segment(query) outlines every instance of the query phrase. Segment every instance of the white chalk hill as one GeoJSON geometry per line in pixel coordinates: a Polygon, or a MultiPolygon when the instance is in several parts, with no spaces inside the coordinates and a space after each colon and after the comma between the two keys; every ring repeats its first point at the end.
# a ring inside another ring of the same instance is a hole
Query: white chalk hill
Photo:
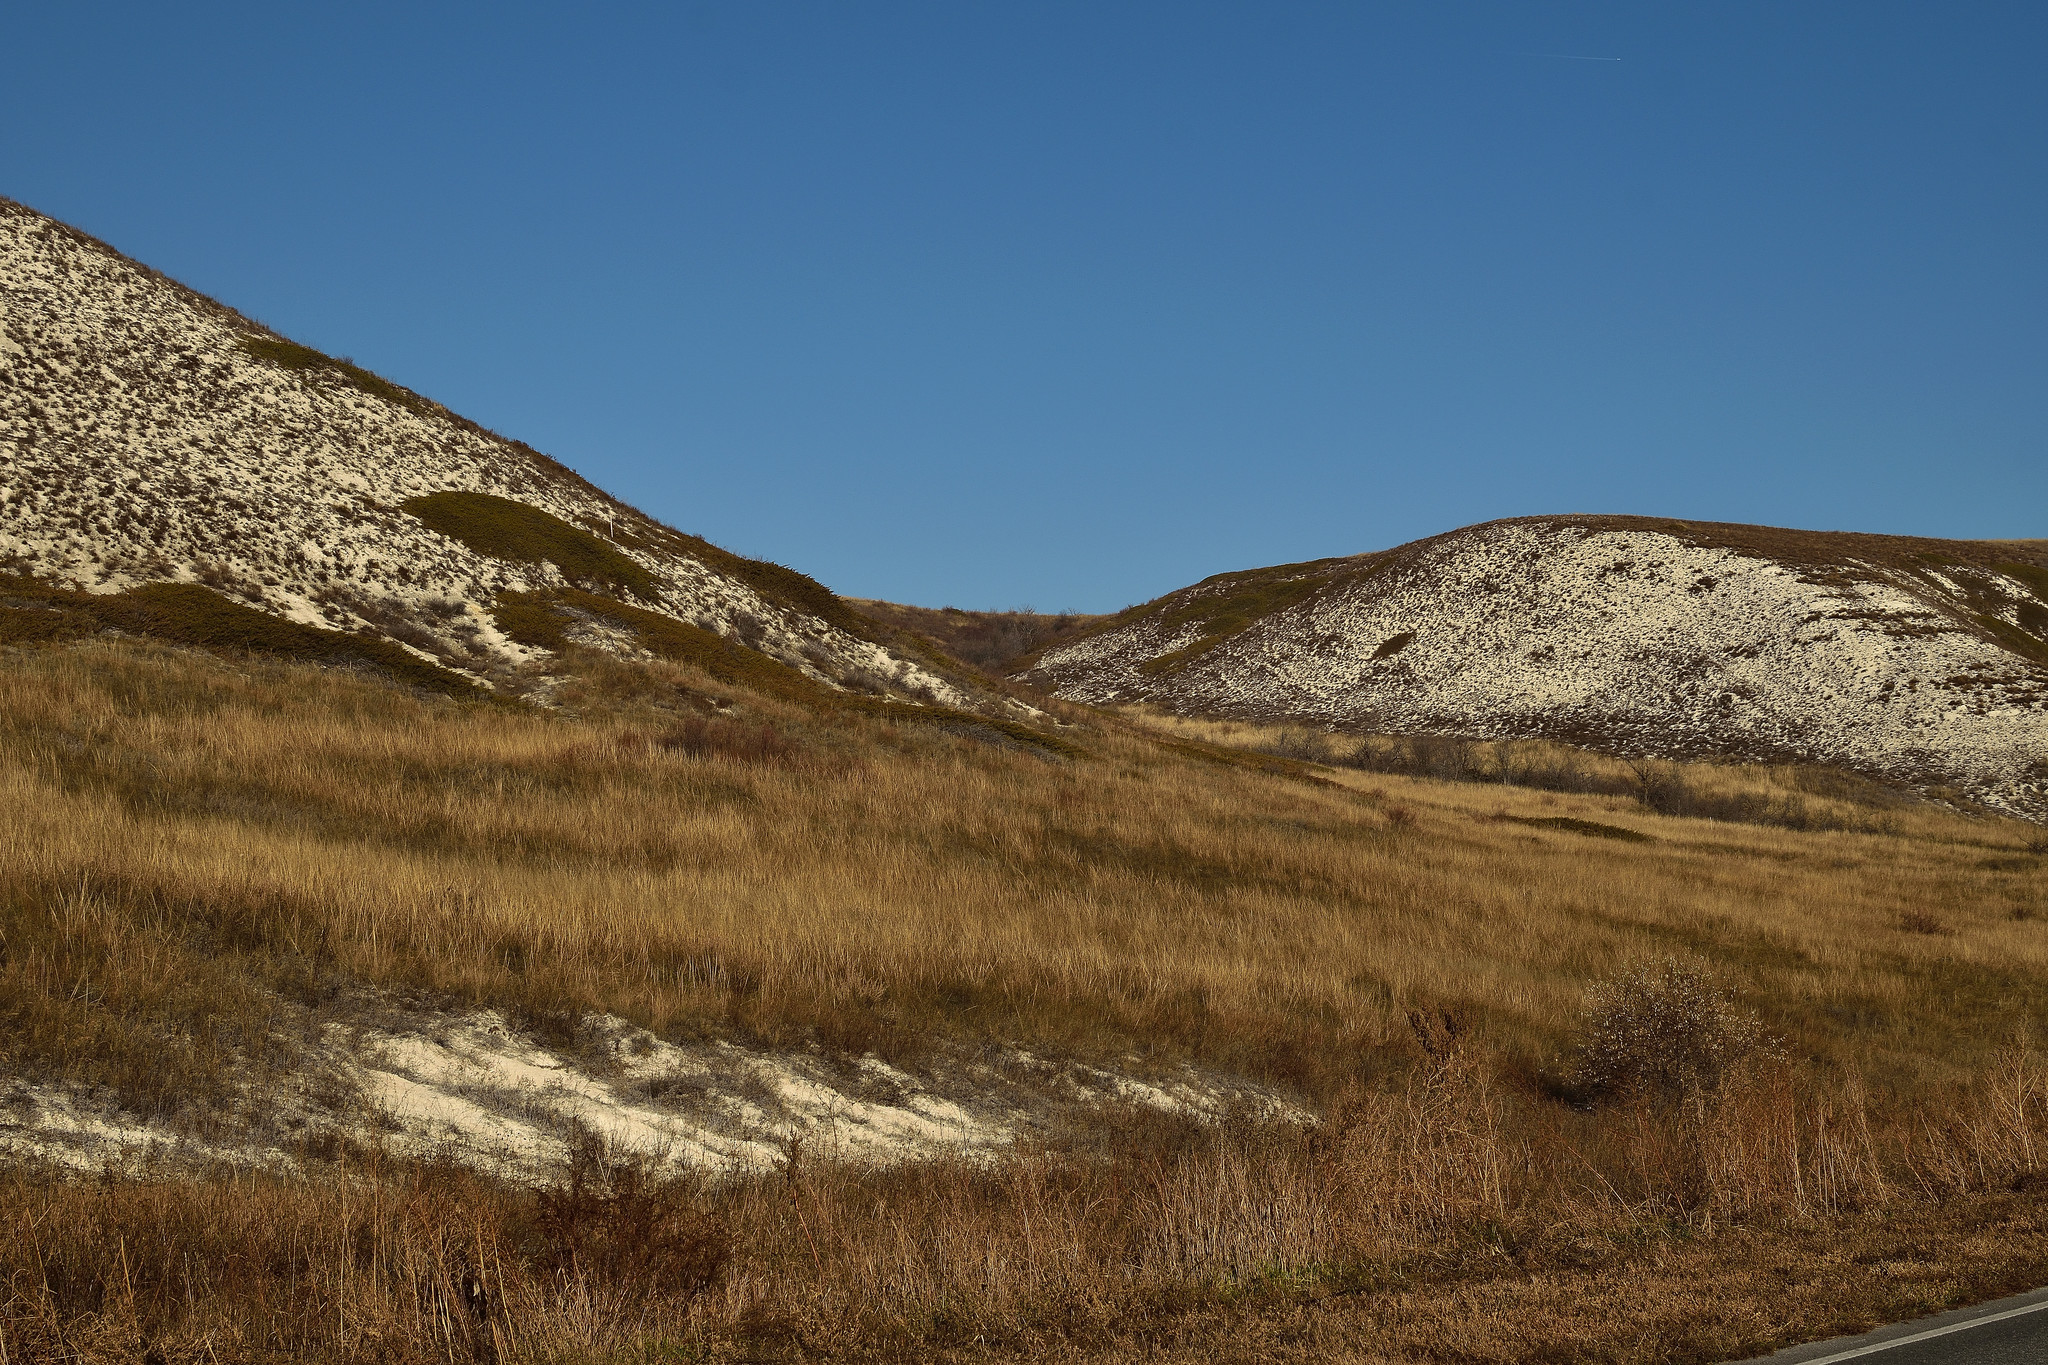
{"type": "Polygon", "coordinates": [[[1009,705],[887,638],[814,581],[781,566],[742,558],[655,522],[521,443],[503,438],[361,368],[298,345],[60,223],[0,198],[0,574],[7,577],[11,639],[38,633],[27,612],[43,611],[47,635],[111,625],[206,644],[271,646],[283,653],[383,668],[407,681],[460,692],[545,687],[549,660],[567,644],[689,659],[744,674],[746,657],[774,659],[821,685],[956,707],[1004,710],[1009,705]]]}
{"type": "Polygon", "coordinates": [[[1181,713],[1306,722],[1350,731],[1555,739],[1626,755],[1822,763],[1949,794],[2034,820],[2048,819],[2048,542],[1968,542],[1612,517],[1554,516],[1486,523],[1378,553],[1217,576],[1106,620],[1092,635],[1045,652],[1029,676],[1067,698],[1089,703],[1150,703],[1181,713]]]}

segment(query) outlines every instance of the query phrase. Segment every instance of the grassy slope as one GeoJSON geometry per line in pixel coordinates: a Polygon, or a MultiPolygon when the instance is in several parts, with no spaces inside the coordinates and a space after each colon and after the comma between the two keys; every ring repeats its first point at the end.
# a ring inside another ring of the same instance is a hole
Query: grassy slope
{"type": "MultiPolygon", "coordinates": [[[[2024,828],[1918,812],[1894,834],[1811,834],[1645,816],[1620,799],[1332,773],[1312,782],[1215,760],[1104,724],[1060,761],[887,707],[814,707],[682,664],[592,665],[576,718],[431,702],[346,676],[257,667],[233,673],[186,655],[96,643],[13,654],[0,680],[15,945],[61,939],[42,907],[83,886],[117,907],[145,906],[206,945],[235,944],[267,979],[287,979],[314,942],[324,971],[520,1005],[538,1016],[608,1008],[659,1029],[718,1027],[886,1050],[953,1029],[1085,1053],[1196,1057],[1327,1096],[1403,1032],[1405,1011],[1424,1003],[1466,1009],[1530,1071],[1558,1049],[1585,985],[1633,955],[1684,949],[1720,962],[1807,1056],[1861,1059],[1906,1090],[1965,1068],[2014,1021],[2048,1022],[2048,904],[2024,828]],[[661,737],[691,715],[779,734],[773,763],[688,754],[661,737]],[[1498,819],[1499,814],[1623,825],[1652,837],[1632,844],[1498,819]],[[743,988],[715,992],[688,984],[684,964],[711,954],[743,988]],[[1904,917],[1927,910],[1955,932],[1904,933],[1904,917]]],[[[3,970],[37,974],[18,950],[3,970]]]]}
{"type": "Polygon", "coordinates": [[[949,656],[1000,678],[1027,668],[1043,650],[1082,636],[1105,617],[1076,613],[1046,614],[1023,609],[1011,611],[971,611],[952,607],[926,608],[860,598],[849,604],[862,615],[885,626],[925,637],[949,656]]]}
{"type": "MultiPolygon", "coordinates": [[[[690,1198],[743,1248],[716,1301],[690,1315],[604,1318],[619,1342],[653,1329],[715,1349],[794,1350],[792,1333],[855,1354],[924,1358],[987,1334],[1020,1350],[1117,1359],[1257,1335],[1273,1356],[1365,1348],[1381,1319],[1417,1304],[1404,1349],[1441,1358],[1461,1303],[1489,1303],[1488,1336],[1464,1358],[1511,1360],[1536,1343],[1578,1358],[1647,1359],[1638,1327],[1733,1348],[2004,1285],[2047,1244],[2035,1206],[1996,1189],[2037,1167],[2012,1152],[2036,1110],[1979,1092],[2008,1038],[2048,1021],[2048,904],[2037,830],[1923,810],[1888,813],[1888,832],[1804,832],[1654,817],[1625,800],[1314,769],[1097,718],[1054,758],[999,735],[707,671],[683,646],[645,666],[586,656],[558,714],[419,696],[353,674],[99,639],[0,652],[0,801],[5,807],[0,1033],[11,1071],[105,1084],[142,1110],[197,1123],[251,1065],[284,1067],[269,1030],[277,1000],[321,1001],[363,984],[508,1006],[545,1029],[609,1009],[671,1035],[721,1033],[915,1059],[927,1037],[988,1038],[1086,1057],[1191,1058],[1287,1084],[1334,1117],[1323,1138],[1132,1131],[1106,1166],[1080,1153],[983,1172],[832,1173],[690,1198]],[[1543,1078],[1571,1037],[1587,983],[1644,954],[1705,956],[1787,1042],[1783,1075],[1699,1132],[1656,1116],[1581,1115],[1548,1097],[1543,1078]],[[1922,1268],[1779,1311],[1800,1237],[1819,1224],[1862,1231],[1922,1268]],[[1538,1291],[1576,1283],[1588,1303],[1690,1264],[1736,1298],[1673,1295],[1604,1322],[1538,1291]],[[2018,1230],[1950,1252],[1933,1231],[1967,1205],[2018,1230]],[[1465,1020],[1457,1058],[1418,1055],[1413,1010],[1465,1020]],[[1876,1134],[1868,1161],[1834,1134],[1859,1113],[1876,1134]],[[1739,1299],[1759,1316],[1735,1332],[1716,1327],[1739,1299]]],[[[274,1341],[288,1316],[247,1318],[264,1296],[393,1314],[391,1358],[442,1358],[436,1316],[375,1266],[475,1264],[431,1229],[460,1224],[501,1254],[500,1303],[536,1341],[593,1340],[543,1270],[559,1246],[522,1195],[398,1180],[388,1208],[356,1189],[150,1186],[75,1195],[26,1184],[0,1198],[26,1276],[61,1252],[99,1299],[9,1299],[0,1320],[18,1334],[51,1319],[106,1332],[130,1268],[51,1228],[121,1225],[164,1260],[154,1333],[274,1341]],[[230,1228],[280,1245],[239,1290],[176,1290],[176,1257],[230,1228]],[[375,1233],[395,1240],[360,1267],[344,1251],[375,1233]]],[[[295,1330],[300,1355],[337,1350],[322,1307],[295,1330]]]]}

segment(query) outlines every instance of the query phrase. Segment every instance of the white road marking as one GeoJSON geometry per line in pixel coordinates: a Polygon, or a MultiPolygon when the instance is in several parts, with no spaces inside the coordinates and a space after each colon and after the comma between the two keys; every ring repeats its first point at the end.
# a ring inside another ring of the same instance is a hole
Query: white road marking
{"type": "Polygon", "coordinates": [[[1976,1328],[2020,1316],[2048,1309],[2048,1299],[1979,1318],[1930,1329],[1910,1335],[1802,1362],[1801,1365],[1827,1365],[1862,1357],[1910,1344],[1976,1328]]]}

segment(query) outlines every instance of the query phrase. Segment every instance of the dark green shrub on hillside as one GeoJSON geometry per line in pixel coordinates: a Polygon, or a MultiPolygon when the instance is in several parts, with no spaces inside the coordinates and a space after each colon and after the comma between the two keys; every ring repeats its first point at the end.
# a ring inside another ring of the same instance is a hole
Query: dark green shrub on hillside
{"type": "Polygon", "coordinates": [[[1994,570],[2023,582],[2043,603],[2048,603],[2048,569],[2035,565],[2011,562],[1993,564],[1994,570]]]}
{"type": "Polygon", "coordinates": [[[488,556],[528,563],[552,562],[570,582],[625,591],[653,601],[658,593],[656,579],[646,568],[590,533],[529,504],[484,493],[451,490],[410,499],[401,506],[431,528],[488,556]]]}
{"type": "Polygon", "coordinates": [[[1141,672],[1154,675],[1176,671],[1269,616],[1301,603],[1326,584],[1320,577],[1274,578],[1274,569],[1233,576],[1229,592],[1201,596],[1159,617],[1158,627],[1167,634],[1190,624],[1198,625],[1203,634],[1194,643],[1139,665],[1141,672]]]}
{"type": "Polygon", "coordinates": [[[828,588],[803,573],[776,562],[740,557],[693,536],[689,538],[699,543],[692,546],[692,553],[709,566],[739,579],[769,601],[789,605],[836,626],[863,639],[870,633],[869,623],[828,588]]]}
{"type": "MultiPolygon", "coordinates": [[[[444,493],[413,500],[404,506],[434,528],[484,553],[525,562],[552,561],[575,583],[613,589],[625,588],[650,601],[655,595],[654,579],[643,567],[595,537],[530,505],[476,493],[444,493]]],[[[813,615],[861,638],[870,637],[871,625],[830,590],[807,575],[779,563],[736,555],[694,535],[668,530],[683,551],[713,569],[747,584],[765,599],[813,615]]],[[[364,392],[421,415],[435,414],[480,433],[502,439],[353,363],[279,337],[247,335],[237,339],[242,351],[292,372],[327,372],[364,392]]],[[[563,466],[518,442],[507,442],[568,479],[590,487],[563,466]]]]}
{"type": "Polygon", "coordinates": [[[234,602],[198,584],[158,583],[107,596],[75,594],[75,604],[106,627],[208,649],[245,651],[285,659],[336,665],[370,665],[409,685],[457,696],[476,694],[476,686],[459,675],[419,659],[394,643],[296,623],[234,602]]]}
{"type": "Polygon", "coordinates": [[[294,372],[313,370],[328,371],[365,393],[424,416],[434,408],[427,400],[347,360],[330,357],[312,348],[277,337],[243,336],[238,343],[246,353],[294,372]]]}
{"type": "Polygon", "coordinates": [[[368,666],[412,686],[456,696],[475,696],[478,687],[463,676],[421,659],[388,640],[305,625],[239,604],[199,584],[159,582],[108,595],[60,589],[31,578],[0,575],[0,643],[23,644],[78,638],[108,629],[205,649],[239,651],[289,660],[344,666],[368,666]]]}
{"type": "Polygon", "coordinates": [[[0,606],[0,645],[40,643],[73,638],[93,633],[98,625],[86,614],[51,606],[0,606]]]}

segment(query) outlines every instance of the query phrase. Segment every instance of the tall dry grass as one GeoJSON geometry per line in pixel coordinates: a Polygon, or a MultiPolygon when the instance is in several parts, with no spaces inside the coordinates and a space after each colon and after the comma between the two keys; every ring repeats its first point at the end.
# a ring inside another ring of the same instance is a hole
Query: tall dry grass
{"type": "Polygon", "coordinates": [[[1809,765],[1626,759],[1546,740],[1473,740],[1447,736],[1350,734],[1296,724],[1180,716],[1149,706],[1133,706],[1122,713],[1148,729],[1299,760],[1368,772],[1462,783],[1507,785],[1554,792],[1628,798],[1647,813],[1804,830],[1884,833],[1925,832],[1914,816],[1934,814],[1937,826],[1948,811],[1910,793],[1846,770],[1809,765]]]}
{"type": "MultiPolygon", "coordinates": [[[[1733,1288],[1743,1279],[1708,1252],[1718,1235],[1766,1257],[1795,1249],[1787,1228],[1849,1237],[1877,1226],[1960,1290],[1940,1243],[1948,1209],[1999,1210],[2010,1189],[2041,1185],[2048,1118],[2040,1057],[2009,1047],[1990,1076],[1940,1096],[1939,1118],[1880,1114],[1852,1088],[1814,1089],[1780,1060],[1732,1081],[1705,1107],[1642,1105],[1579,1113],[1501,1084],[1491,1058],[1462,1049],[1430,1058],[1398,1086],[1351,1091],[1318,1126],[1136,1127],[1106,1153],[1022,1152],[994,1166],[939,1162],[885,1172],[793,1160],[773,1176],[663,1183],[586,1145],[569,1194],[507,1190],[457,1170],[350,1169],[310,1182],[255,1175],[196,1181],[33,1182],[0,1188],[0,1330],[11,1360],[550,1360],[756,1358],[761,1355],[926,1359],[950,1350],[1047,1358],[1139,1358],[1210,1313],[1306,1302],[1363,1313],[1377,1296],[1413,1304],[1417,1292],[1582,1277],[1587,1296],[1641,1294],[1629,1268],[1692,1258],[1733,1288]]],[[[1696,1330],[1745,1310],[1771,1325],[1730,1344],[1739,1349],[1884,1317],[1919,1292],[1888,1272],[1788,1319],[1784,1305],[1724,1301],[1696,1330]]],[[[1537,1305],[1493,1342],[1421,1340],[1411,1358],[1521,1360],[1557,1328],[1553,1308],[1537,1305]]],[[[2002,1237],[1986,1216],[1971,1254],[2007,1277],[2039,1265],[2048,1230],[2002,1237]]],[[[1669,1342],[1596,1340],[1598,1358],[1674,1360],[1669,1342]]]]}
{"type": "Polygon", "coordinates": [[[1963,1076],[2014,1023],[2048,1023],[2048,898],[2026,827],[1919,810],[1893,834],[1795,832],[1648,816],[1626,801],[1349,773],[1314,782],[1233,765],[1106,724],[1081,737],[1087,757],[1062,762],[944,732],[740,695],[715,718],[681,700],[713,688],[686,670],[655,664],[588,682],[571,715],[418,700],[341,674],[216,662],[160,649],[92,644],[9,653],[0,664],[0,1003],[12,1067],[103,1082],[159,1114],[222,1092],[224,1070],[265,1054],[275,1001],[323,1002],[349,983],[511,1006],[543,1028],[609,1010],[663,1032],[721,1031],[899,1055],[932,1034],[983,1037],[1085,1055],[1196,1060],[1291,1085],[1318,1102],[1395,1061],[1411,1008],[1459,1008],[1528,1076],[1554,1063],[1588,982],[1642,957],[1682,950],[1713,963],[1803,1055],[1859,1067],[1887,1094],[1963,1076]]]}
{"type": "Polygon", "coordinates": [[[103,642],[0,653],[0,1059],[12,1075],[99,1085],[133,1108],[198,1129],[250,1122],[298,1061],[283,1012],[343,1018],[364,989],[503,1006],[568,1040],[585,1012],[613,1011],[668,1035],[719,1033],[914,1058],[923,1039],[994,1040],[1137,1067],[1191,1060],[1289,1085],[1324,1116],[1306,1127],[1131,1118],[1001,1160],[868,1172],[793,1157],[782,1174],[672,1185],[587,1152],[582,1185],[543,1195],[452,1172],[341,1164],[316,1177],[58,1181],[24,1170],[0,1190],[0,1345],[9,1360],[575,1360],[838,1354],[924,1359],[943,1351],[1138,1358],[1240,1329],[1259,1305],[1334,1304],[1417,1355],[1489,1359],[1631,1351],[1527,1286],[1571,1280],[1633,1324],[1616,1283],[1679,1263],[1746,1294],[1727,1246],[1792,1258],[1815,1229],[1872,1239],[1930,1270],[1856,1282],[1800,1311],[1806,1328],[2003,1276],[2045,1248],[2012,1202],[2039,1201],[2044,1134],[2040,1064],[2010,1040],[2045,1022],[2048,909],[2037,830],[1912,808],[1881,829],[1791,830],[1656,816],[1629,798],[1243,762],[1227,751],[1070,712],[1079,757],[1057,762],[989,735],[761,698],[678,666],[587,662],[556,712],[421,700],[352,676],[103,642]],[[1674,1104],[1647,1090],[1584,1110],[1568,1102],[1588,985],[1673,953],[1701,962],[1777,1040],[1674,1104]],[[1519,1304],[1481,1338],[1453,1328],[1483,1285],[1519,1304]],[[1959,1208],[2012,1231],[1953,1238],[1959,1208]]]}

